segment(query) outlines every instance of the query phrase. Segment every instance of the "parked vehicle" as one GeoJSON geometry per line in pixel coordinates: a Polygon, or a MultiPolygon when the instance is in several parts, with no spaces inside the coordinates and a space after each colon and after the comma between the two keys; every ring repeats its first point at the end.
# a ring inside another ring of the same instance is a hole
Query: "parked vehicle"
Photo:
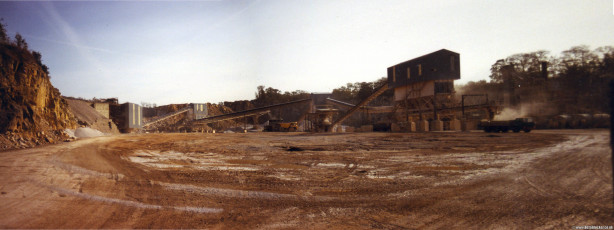
{"type": "Polygon", "coordinates": [[[535,123],[532,118],[517,118],[513,120],[503,121],[481,121],[478,127],[486,132],[508,132],[510,129],[514,132],[520,132],[521,130],[527,133],[531,131],[531,130],[535,128],[535,123]]]}
{"type": "Polygon", "coordinates": [[[293,132],[298,130],[298,126],[297,122],[285,122],[284,123],[282,119],[276,119],[272,120],[269,120],[267,126],[266,124],[263,131],[272,132],[293,132]]]}

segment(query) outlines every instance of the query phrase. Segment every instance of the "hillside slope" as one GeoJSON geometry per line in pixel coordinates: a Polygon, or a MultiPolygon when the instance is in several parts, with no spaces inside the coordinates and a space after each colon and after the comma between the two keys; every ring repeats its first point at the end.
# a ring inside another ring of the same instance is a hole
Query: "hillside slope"
{"type": "Polygon", "coordinates": [[[64,98],[68,103],[70,110],[77,120],[79,125],[95,129],[108,134],[118,134],[120,133],[116,125],[112,121],[112,120],[105,117],[97,111],[92,107],[90,102],[83,100],[76,99],[64,98]]]}

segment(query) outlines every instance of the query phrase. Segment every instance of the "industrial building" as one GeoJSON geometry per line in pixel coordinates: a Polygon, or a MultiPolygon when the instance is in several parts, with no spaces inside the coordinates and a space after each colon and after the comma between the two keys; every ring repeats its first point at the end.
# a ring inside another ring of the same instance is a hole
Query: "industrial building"
{"type": "Polygon", "coordinates": [[[429,100],[418,100],[413,103],[412,109],[419,109],[419,107],[433,107],[433,96],[440,94],[450,94],[454,93],[454,80],[460,79],[460,56],[458,53],[444,49],[392,66],[388,68],[388,82],[389,88],[394,89],[394,98],[395,102],[401,102],[405,103],[409,100],[423,99],[427,98],[432,102],[424,103],[429,100]]]}
{"type": "Polygon", "coordinates": [[[193,120],[203,119],[204,118],[208,117],[208,111],[207,104],[203,103],[192,103],[191,105],[193,113],[193,120]]]}
{"type": "Polygon", "coordinates": [[[123,103],[125,104],[114,105],[110,105],[110,114],[112,119],[116,124],[118,128],[121,132],[128,133],[133,132],[142,128],[144,124],[143,117],[142,108],[140,105],[133,103],[123,103]]]}
{"type": "Polygon", "coordinates": [[[395,101],[401,101],[407,99],[412,99],[431,96],[442,93],[454,93],[454,80],[460,79],[460,56],[458,53],[443,49],[438,51],[392,66],[387,69],[388,77],[388,82],[389,88],[394,89],[395,95],[395,101]]]}
{"type": "Polygon", "coordinates": [[[443,130],[443,122],[439,119],[451,120],[455,119],[455,110],[447,109],[455,106],[454,95],[454,81],[460,79],[460,54],[446,49],[442,49],[435,52],[424,55],[392,66],[387,69],[388,87],[394,90],[394,96],[395,106],[393,110],[399,125],[404,126],[408,126],[407,129],[412,130],[416,129],[420,131],[437,130],[443,130]],[[412,121],[419,121],[416,126],[412,121]],[[427,120],[432,122],[428,124],[427,120]]]}
{"type": "MultiPolygon", "coordinates": [[[[484,114],[492,114],[487,96],[485,100],[475,100],[482,95],[463,95],[461,100],[455,99],[454,81],[460,79],[460,54],[446,49],[442,49],[437,51],[412,59],[387,68],[387,82],[374,89],[373,93],[355,105],[330,98],[332,93],[311,93],[310,98],[225,114],[210,116],[207,104],[201,103],[186,104],[183,108],[162,115],[158,114],[153,120],[143,121],[142,107],[132,103],[128,103],[111,107],[111,116],[122,132],[130,132],[137,129],[156,130],[159,125],[171,122],[175,127],[192,128],[199,127],[203,130],[207,124],[227,120],[240,119],[253,118],[266,114],[270,114],[270,110],[309,103],[296,122],[300,124],[301,130],[321,132],[339,131],[344,130],[343,122],[360,110],[365,118],[360,127],[360,131],[428,131],[461,130],[461,121],[457,118],[464,118],[465,111],[485,110],[484,114]],[[394,90],[393,105],[368,106],[369,102],[390,89],[394,90]]],[[[104,106],[100,104],[100,110],[105,110],[104,106]]],[[[351,126],[356,126],[358,122],[354,122],[351,126]]]]}

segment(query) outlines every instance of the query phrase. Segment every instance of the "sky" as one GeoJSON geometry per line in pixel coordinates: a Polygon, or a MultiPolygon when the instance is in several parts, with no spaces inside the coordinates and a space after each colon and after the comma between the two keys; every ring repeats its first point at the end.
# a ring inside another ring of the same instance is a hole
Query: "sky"
{"type": "Polygon", "coordinates": [[[348,83],[373,81],[386,76],[387,67],[442,49],[460,53],[461,77],[457,84],[488,79],[491,65],[497,60],[519,53],[547,50],[553,56],[576,45],[587,45],[592,49],[604,46],[614,46],[614,8],[612,0],[457,0],[432,0],[428,1],[398,0],[267,0],[243,1],[237,0],[197,1],[0,1],[0,15],[11,37],[18,32],[25,38],[30,48],[42,53],[43,61],[49,68],[52,83],[65,96],[89,98],[118,98],[120,102],[168,104],[216,102],[254,99],[257,86],[262,85],[285,91],[329,92],[348,83]]]}

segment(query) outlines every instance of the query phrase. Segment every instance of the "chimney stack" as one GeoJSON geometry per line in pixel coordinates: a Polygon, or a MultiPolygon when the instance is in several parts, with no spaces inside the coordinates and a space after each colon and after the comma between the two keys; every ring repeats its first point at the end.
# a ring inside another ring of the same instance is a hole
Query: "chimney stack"
{"type": "Polygon", "coordinates": [[[546,82],[548,79],[548,69],[547,71],[548,66],[548,62],[544,62],[546,61],[542,62],[541,63],[541,68],[542,76],[546,82]]]}

